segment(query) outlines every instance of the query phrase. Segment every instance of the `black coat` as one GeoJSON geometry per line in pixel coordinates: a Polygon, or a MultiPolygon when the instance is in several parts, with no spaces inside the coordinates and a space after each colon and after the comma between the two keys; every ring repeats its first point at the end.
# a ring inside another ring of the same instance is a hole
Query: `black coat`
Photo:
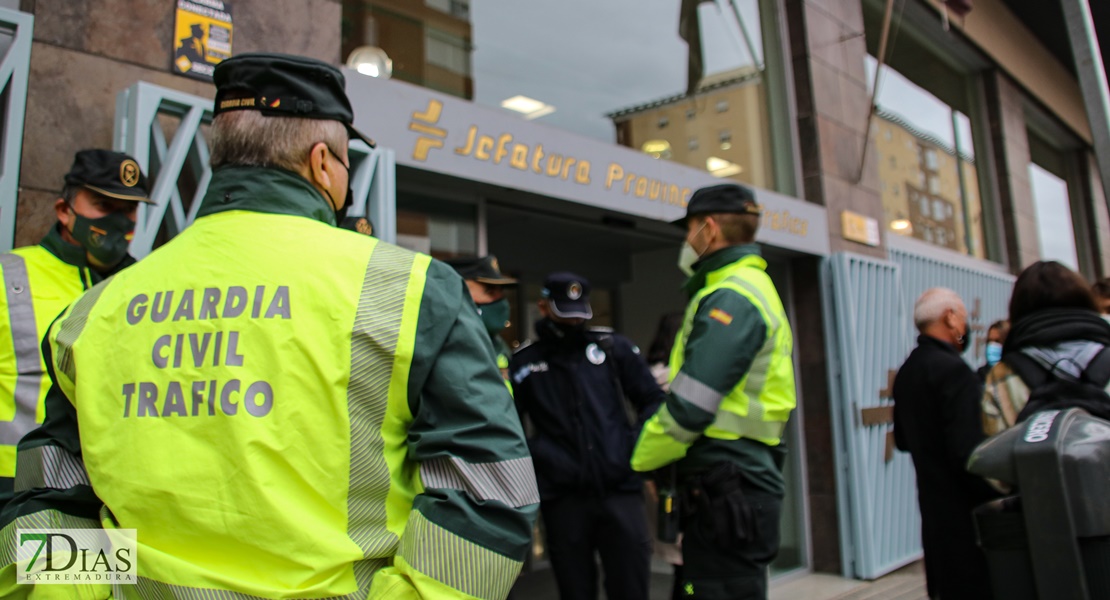
{"type": "Polygon", "coordinates": [[[984,439],[980,408],[982,385],[978,377],[962,359],[954,346],[922,334],[916,347],[899,370],[894,383],[894,429],[897,448],[910,453],[915,466],[929,594],[946,600],[990,598],[988,575],[984,555],[977,545],[971,510],[998,495],[982,478],[967,473],[966,466],[971,451],[984,439]]]}
{"type": "Polygon", "coordinates": [[[630,467],[631,454],[642,424],[666,398],[643,359],[628,339],[607,331],[590,330],[578,344],[564,344],[541,336],[540,340],[517,351],[511,361],[509,370],[518,411],[532,424],[526,429],[541,498],[546,501],[567,494],[603,495],[614,492],[640,492],[643,480],[630,467]],[[633,404],[637,416],[630,418],[621,390],[633,404]]]}

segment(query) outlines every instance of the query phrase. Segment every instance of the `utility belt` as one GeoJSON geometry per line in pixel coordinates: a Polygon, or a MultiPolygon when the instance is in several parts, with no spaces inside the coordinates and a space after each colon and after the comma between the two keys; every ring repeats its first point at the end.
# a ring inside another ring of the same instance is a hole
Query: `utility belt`
{"type": "Polygon", "coordinates": [[[732,462],[721,462],[704,472],[686,479],[680,488],[675,485],[676,468],[673,464],[666,468],[659,488],[658,538],[665,542],[675,542],[679,530],[690,531],[696,527],[702,539],[709,540],[722,551],[727,551],[753,538],[755,529],[752,508],[741,487],[743,476],[739,467],[732,462]]]}

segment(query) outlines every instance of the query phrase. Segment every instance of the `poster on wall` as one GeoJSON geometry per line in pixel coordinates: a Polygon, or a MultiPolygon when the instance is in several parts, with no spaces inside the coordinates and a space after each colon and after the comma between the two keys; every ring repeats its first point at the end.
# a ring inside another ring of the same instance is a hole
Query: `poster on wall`
{"type": "Polygon", "coordinates": [[[231,56],[233,27],[230,2],[219,0],[177,0],[176,7],[173,66],[173,71],[178,74],[193,78],[210,81],[216,64],[231,56]]]}

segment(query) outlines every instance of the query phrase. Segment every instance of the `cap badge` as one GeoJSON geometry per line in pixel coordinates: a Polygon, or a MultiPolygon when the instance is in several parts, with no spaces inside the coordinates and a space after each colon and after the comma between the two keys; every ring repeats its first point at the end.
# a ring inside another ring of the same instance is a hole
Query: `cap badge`
{"type": "Polygon", "coordinates": [[[133,187],[139,182],[140,174],[140,170],[138,165],[134,160],[126,159],[121,163],[120,170],[120,179],[123,184],[128,187],[133,187]]]}
{"type": "Polygon", "coordinates": [[[367,218],[360,218],[356,224],[356,232],[369,236],[373,234],[372,227],[369,222],[367,218]]]}
{"type": "Polygon", "coordinates": [[[581,284],[577,282],[571,282],[567,288],[567,295],[568,299],[573,301],[579,299],[582,295],[583,290],[581,284]]]}
{"type": "Polygon", "coordinates": [[[499,273],[501,272],[498,261],[496,258],[492,258],[491,261],[491,265],[493,269],[499,273]]]}

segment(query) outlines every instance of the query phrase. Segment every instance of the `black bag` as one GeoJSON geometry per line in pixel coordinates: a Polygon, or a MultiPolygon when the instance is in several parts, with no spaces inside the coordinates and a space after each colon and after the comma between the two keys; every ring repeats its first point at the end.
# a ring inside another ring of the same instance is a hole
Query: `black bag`
{"type": "Polygon", "coordinates": [[[699,527],[702,537],[709,540],[722,551],[731,551],[739,544],[746,542],[753,537],[753,513],[741,488],[743,477],[735,463],[718,463],[709,471],[688,481],[686,487],[686,496],[682,505],[684,526],[699,527]]]}
{"type": "Polygon", "coordinates": [[[1030,390],[1029,400],[1016,419],[1020,423],[1037,412],[1052,409],[1080,408],[1097,417],[1110,420],[1110,398],[1105,389],[1110,380],[1110,348],[1104,347],[1082,370],[1077,377],[1061,369],[1046,365],[1025,352],[1016,352],[1008,355],[1003,359],[1025,383],[1030,390]]]}

